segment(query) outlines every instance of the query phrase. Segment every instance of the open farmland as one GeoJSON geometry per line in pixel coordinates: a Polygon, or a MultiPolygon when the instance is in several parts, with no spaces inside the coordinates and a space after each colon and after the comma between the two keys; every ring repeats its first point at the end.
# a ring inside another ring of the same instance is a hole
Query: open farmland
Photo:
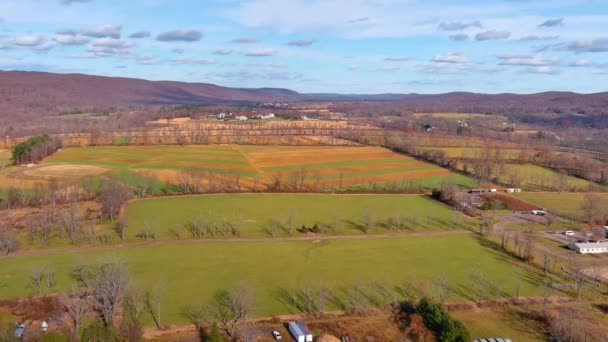
{"type": "Polygon", "coordinates": [[[156,170],[160,169],[177,170],[190,168],[221,173],[233,172],[248,175],[255,175],[255,170],[241,154],[231,146],[219,145],[202,146],[124,146],[102,147],[71,148],[60,151],[46,160],[44,164],[58,164],[95,165],[116,168],[125,168],[141,170],[156,170]]]}
{"type": "MultiPolygon", "coordinates": [[[[241,236],[252,237],[287,236],[300,234],[295,230],[303,225],[312,228],[315,224],[328,227],[324,233],[335,235],[362,233],[364,221],[372,222],[368,233],[386,233],[392,231],[385,225],[390,216],[400,219],[404,226],[402,233],[472,227],[475,221],[461,215],[455,215],[451,209],[425,195],[330,195],[308,194],[221,194],[157,198],[134,201],[127,206],[124,212],[132,227],[129,238],[134,239],[139,229],[148,221],[153,223],[160,237],[170,237],[170,231],[180,227],[193,220],[204,219],[208,225],[232,223],[236,223],[240,226],[241,236]],[[273,232],[269,231],[278,221],[281,227],[273,232]]],[[[221,237],[226,234],[218,233],[216,237],[221,237]]],[[[187,237],[189,232],[183,232],[187,237]]]]}
{"type": "Polygon", "coordinates": [[[436,118],[455,119],[469,119],[478,118],[500,120],[507,120],[507,117],[500,115],[494,115],[478,113],[469,113],[445,112],[443,113],[415,113],[413,117],[419,118],[423,118],[427,116],[436,118]]]}
{"type": "MultiPolygon", "coordinates": [[[[521,295],[533,295],[543,291],[535,285],[542,277],[538,271],[517,264],[479,241],[471,235],[447,236],[436,237],[413,237],[378,239],[315,241],[219,242],[131,247],[112,251],[90,250],[85,252],[43,255],[16,256],[1,260],[0,272],[6,285],[0,288],[0,300],[29,295],[33,291],[27,287],[29,273],[23,270],[51,267],[56,271],[57,290],[69,289],[74,283],[71,274],[76,266],[100,261],[112,257],[124,261],[130,270],[132,282],[139,288],[154,290],[154,284],[165,283],[166,288],[163,304],[163,322],[168,323],[187,323],[177,313],[183,305],[208,302],[215,291],[239,284],[249,284],[255,292],[254,316],[289,313],[290,307],[279,300],[279,290],[293,288],[308,284],[327,286],[335,290],[338,298],[343,298],[342,287],[383,282],[395,286],[412,279],[421,284],[428,284],[433,277],[444,276],[457,291],[451,292],[450,299],[461,300],[473,295],[469,274],[474,270],[480,274],[498,290],[492,292],[501,296],[512,295],[517,279],[521,279],[521,295]],[[521,278],[512,275],[523,271],[521,278]]],[[[332,303],[333,310],[341,307],[332,303]]]]}
{"type": "Polygon", "coordinates": [[[300,147],[296,148],[284,146],[243,146],[239,148],[265,177],[271,179],[279,175],[283,175],[288,179],[304,175],[308,184],[312,186],[318,182],[323,187],[339,188],[366,189],[370,187],[388,187],[392,185],[419,186],[426,188],[431,188],[446,180],[462,185],[471,185],[475,183],[473,179],[456,174],[446,169],[377,147],[300,147]]]}
{"type": "MultiPolygon", "coordinates": [[[[581,205],[586,195],[585,193],[559,193],[537,192],[525,192],[523,193],[515,194],[515,197],[531,203],[557,214],[575,219],[580,218],[581,212],[581,205]]],[[[608,193],[597,193],[594,195],[598,196],[608,203],[608,193]]]]}
{"type": "Polygon", "coordinates": [[[513,183],[515,179],[519,184],[518,186],[526,189],[537,190],[554,190],[575,191],[588,190],[593,188],[594,184],[588,181],[570,176],[560,174],[550,169],[531,164],[506,164],[503,170],[499,170],[495,177],[502,183],[509,184],[513,183]]]}
{"type": "MultiPolygon", "coordinates": [[[[149,175],[171,184],[176,183],[182,170],[195,170],[208,174],[222,175],[226,177],[240,177],[240,188],[257,190],[279,181],[283,190],[312,190],[317,191],[348,190],[417,189],[421,188],[430,189],[447,180],[465,186],[473,186],[475,180],[425,162],[378,147],[288,146],[194,145],[188,146],[166,145],[151,146],[120,146],[67,148],[46,159],[42,164],[30,169],[13,171],[13,178],[35,181],[61,177],[77,179],[87,176],[97,176],[103,173],[131,173],[149,175]]],[[[5,177],[7,183],[12,178],[5,177]]]]}
{"type": "Polygon", "coordinates": [[[0,167],[2,167],[9,164],[10,162],[11,155],[11,151],[8,149],[0,149],[0,167]]]}

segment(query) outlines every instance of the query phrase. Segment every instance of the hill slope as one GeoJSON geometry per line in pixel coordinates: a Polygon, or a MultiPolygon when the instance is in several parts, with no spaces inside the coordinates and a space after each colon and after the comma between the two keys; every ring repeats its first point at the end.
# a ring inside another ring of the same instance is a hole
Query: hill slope
{"type": "Polygon", "coordinates": [[[139,79],[97,76],[78,74],[57,74],[37,72],[9,71],[0,71],[0,118],[21,114],[36,115],[56,114],[63,111],[74,110],[106,109],[112,107],[147,106],[179,104],[225,103],[236,104],[277,101],[293,102],[298,101],[332,101],[355,102],[357,106],[366,107],[361,102],[382,102],[389,105],[381,110],[393,109],[400,111],[454,111],[512,113],[604,114],[608,113],[608,92],[593,94],[580,94],[568,92],[549,92],[525,95],[513,94],[483,94],[460,92],[432,95],[410,94],[345,95],[341,94],[301,94],[287,89],[267,88],[252,89],[242,88],[232,88],[203,83],[190,83],[167,81],[151,81],[139,79]]]}

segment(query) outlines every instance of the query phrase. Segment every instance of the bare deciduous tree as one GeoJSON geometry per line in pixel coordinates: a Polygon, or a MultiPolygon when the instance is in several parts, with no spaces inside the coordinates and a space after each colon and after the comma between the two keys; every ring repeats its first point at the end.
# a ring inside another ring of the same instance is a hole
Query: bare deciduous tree
{"type": "Polygon", "coordinates": [[[166,288],[165,282],[161,280],[153,291],[148,291],[145,293],[144,304],[145,311],[151,316],[157,328],[161,329],[162,325],[161,320],[161,307],[163,300],[166,288]]]}
{"type": "Polygon", "coordinates": [[[362,227],[364,232],[366,233],[370,231],[373,227],[373,215],[370,209],[369,208],[365,208],[363,212],[362,218],[362,222],[361,227],[362,227]]]}
{"type": "Polygon", "coordinates": [[[28,278],[28,287],[29,287],[35,291],[38,296],[42,293],[42,289],[44,280],[44,275],[42,271],[37,269],[33,270],[32,270],[28,278]]]}
{"type": "Polygon", "coordinates": [[[59,301],[72,322],[72,334],[73,338],[76,338],[84,319],[91,310],[91,302],[87,299],[87,295],[85,292],[75,289],[73,289],[66,294],[59,295],[59,301]]]}
{"type": "Polygon", "coordinates": [[[469,278],[471,282],[471,286],[473,289],[477,297],[477,303],[482,304],[488,294],[490,288],[490,284],[486,277],[482,274],[481,274],[479,270],[474,270],[469,273],[469,278]]]}
{"type": "Polygon", "coordinates": [[[12,232],[4,231],[1,227],[0,230],[0,255],[8,256],[10,253],[14,253],[18,249],[19,243],[17,239],[12,232]]]}
{"type": "Polygon", "coordinates": [[[603,202],[602,198],[595,194],[585,194],[584,198],[580,208],[582,212],[583,218],[587,223],[592,224],[601,224],[605,223],[607,214],[607,206],[603,202]]]}
{"type": "Polygon", "coordinates": [[[71,206],[63,215],[63,229],[65,234],[73,245],[77,243],[79,235],[81,231],[81,221],[79,212],[78,207],[75,201],[71,206]]]}
{"type": "Polygon", "coordinates": [[[236,338],[236,329],[238,325],[244,323],[247,319],[250,313],[253,303],[253,295],[250,288],[245,285],[241,285],[228,290],[221,290],[215,295],[212,303],[209,308],[209,312],[215,321],[217,321],[220,327],[230,339],[236,338]]]}
{"type": "Polygon", "coordinates": [[[146,240],[155,240],[158,229],[157,225],[152,222],[152,221],[145,219],[142,227],[136,235],[139,238],[146,240]]]}
{"type": "Polygon", "coordinates": [[[98,265],[78,267],[73,275],[90,291],[94,306],[94,308],[100,316],[105,326],[110,326],[118,314],[120,304],[126,293],[128,286],[129,278],[127,268],[125,264],[119,261],[109,260],[98,265]]]}
{"type": "Polygon", "coordinates": [[[121,244],[125,242],[127,230],[129,226],[128,219],[125,217],[123,217],[118,220],[114,226],[114,230],[120,238],[121,244]]]}
{"type": "Polygon", "coordinates": [[[582,291],[586,282],[586,276],[584,272],[584,267],[576,262],[571,262],[569,268],[569,274],[574,284],[574,288],[576,289],[576,295],[577,299],[581,300],[582,291]]]}
{"type": "Polygon", "coordinates": [[[203,324],[206,311],[206,307],[203,305],[191,305],[180,308],[180,315],[193,324],[199,334],[202,330],[203,324]]]}
{"type": "Polygon", "coordinates": [[[442,304],[446,300],[449,294],[449,283],[447,278],[445,275],[441,275],[433,278],[431,282],[434,288],[437,293],[439,300],[442,304]]]}
{"type": "Polygon", "coordinates": [[[115,179],[109,179],[102,184],[99,196],[99,199],[102,205],[101,210],[103,216],[109,218],[113,222],[118,215],[121,207],[131,196],[132,192],[126,185],[115,179]]]}

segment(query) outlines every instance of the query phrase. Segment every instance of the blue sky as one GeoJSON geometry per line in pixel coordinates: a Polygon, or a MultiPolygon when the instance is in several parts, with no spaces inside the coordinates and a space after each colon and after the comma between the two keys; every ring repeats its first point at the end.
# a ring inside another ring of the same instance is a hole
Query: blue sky
{"type": "Polygon", "coordinates": [[[531,93],[552,90],[591,92],[608,91],[608,1],[600,0],[234,0],[1,0],[0,5],[0,69],[76,73],[209,83],[238,87],[283,87],[305,92],[373,93],[437,93],[455,91],[531,93]]]}

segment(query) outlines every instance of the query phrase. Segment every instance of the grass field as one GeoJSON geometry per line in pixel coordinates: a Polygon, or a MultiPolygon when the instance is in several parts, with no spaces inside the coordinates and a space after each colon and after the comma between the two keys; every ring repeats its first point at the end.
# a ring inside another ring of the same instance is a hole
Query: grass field
{"type": "Polygon", "coordinates": [[[1,167],[10,163],[11,155],[11,151],[8,149],[0,149],[0,167],[1,167]]]}
{"type": "Polygon", "coordinates": [[[451,313],[451,315],[465,324],[471,333],[471,337],[475,339],[482,338],[508,338],[514,341],[523,342],[546,341],[547,339],[544,333],[538,330],[523,319],[520,316],[517,312],[511,312],[507,309],[497,308],[486,309],[471,311],[456,311],[451,313]]]}
{"type": "Polygon", "coordinates": [[[564,191],[573,191],[588,190],[595,186],[591,182],[581,179],[569,176],[561,176],[553,170],[530,164],[507,164],[504,170],[500,171],[497,177],[501,183],[510,184],[512,175],[516,175],[520,180],[522,188],[534,190],[559,190],[560,186],[564,191]]]}
{"type": "MultiPolygon", "coordinates": [[[[316,224],[332,226],[335,231],[328,231],[327,234],[361,234],[360,226],[367,214],[376,225],[369,233],[386,233],[387,229],[380,227],[390,217],[402,217],[407,227],[403,232],[454,229],[452,223],[455,218],[459,227],[473,226],[473,220],[460,215],[455,216],[451,209],[425,195],[330,195],[308,194],[222,194],[158,198],[134,201],[126,207],[124,214],[128,219],[130,226],[129,239],[133,239],[146,220],[153,223],[158,229],[160,237],[169,237],[169,231],[201,216],[210,223],[214,222],[220,224],[224,221],[241,222],[241,237],[262,237],[270,235],[263,230],[272,226],[271,221],[278,220],[286,228],[291,217],[293,230],[304,225],[311,227],[316,224]]],[[[280,229],[273,234],[277,236],[289,236],[288,232],[280,229]]],[[[295,235],[300,235],[297,231],[291,231],[295,235]]]]}
{"type": "MultiPolygon", "coordinates": [[[[557,193],[535,192],[525,192],[514,195],[518,198],[539,206],[559,215],[576,219],[580,217],[580,208],[586,193],[557,193]]],[[[608,193],[599,193],[596,195],[608,202],[608,193]]]]}
{"type": "Polygon", "coordinates": [[[521,278],[521,295],[532,295],[540,292],[536,282],[543,277],[532,269],[521,269],[515,262],[477,240],[473,235],[452,236],[317,241],[220,242],[133,247],[111,251],[90,251],[77,253],[19,256],[4,259],[0,264],[0,274],[4,278],[5,286],[0,287],[0,299],[18,298],[33,292],[26,286],[29,272],[39,268],[49,267],[55,270],[57,279],[56,291],[70,288],[74,284],[70,274],[77,265],[97,262],[111,257],[123,260],[130,270],[132,282],[137,288],[153,290],[157,283],[165,284],[163,307],[163,323],[186,323],[178,314],[180,306],[207,302],[216,290],[246,283],[254,289],[256,298],[254,317],[285,313],[290,311],[277,295],[279,290],[299,287],[305,284],[334,288],[338,299],[343,296],[341,290],[344,286],[363,285],[378,281],[395,285],[414,278],[422,289],[435,276],[445,276],[454,290],[449,298],[459,301],[472,295],[469,273],[475,269],[497,288],[490,293],[511,296],[515,285],[514,275],[517,271],[526,273],[521,278]]]}
{"type": "Polygon", "coordinates": [[[0,179],[0,187],[6,187],[12,177],[32,181],[38,180],[43,181],[49,178],[77,179],[89,176],[97,176],[101,173],[136,173],[154,177],[166,183],[174,183],[180,176],[180,170],[191,169],[232,177],[241,176],[240,186],[247,188],[259,188],[272,183],[278,178],[286,189],[294,188],[303,180],[304,187],[320,191],[337,190],[356,190],[410,188],[432,188],[446,180],[465,186],[473,186],[476,180],[452,172],[446,169],[377,147],[287,146],[195,145],[188,146],[157,145],[153,146],[116,146],[67,148],[46,159],[42,164],[25,171],[20,170],[0,179]]]}

